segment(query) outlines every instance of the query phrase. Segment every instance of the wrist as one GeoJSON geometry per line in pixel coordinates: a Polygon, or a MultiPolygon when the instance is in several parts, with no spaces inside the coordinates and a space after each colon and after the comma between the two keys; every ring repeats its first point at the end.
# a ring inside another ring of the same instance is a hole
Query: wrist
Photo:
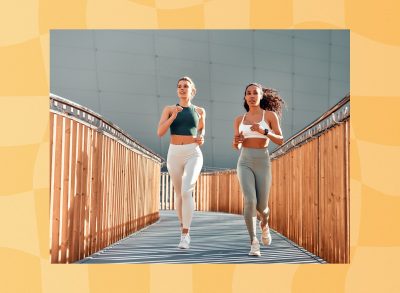
{"type": "Polygon", "coordinates": [[[269,129],[267,128],[263,130],[263,134],[266,136],[268,136],[269,132],[269,129]]]}

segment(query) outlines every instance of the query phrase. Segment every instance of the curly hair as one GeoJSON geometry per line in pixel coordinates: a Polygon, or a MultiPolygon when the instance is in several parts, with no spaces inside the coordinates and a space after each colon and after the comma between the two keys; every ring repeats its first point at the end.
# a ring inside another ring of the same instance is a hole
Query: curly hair
{"type": "Polygon", "coordinates": [[[263,96],[260,102],[260,108],[271,111],[275,112],[278,116],[280,119],[282,116],[282,112],[285,102],[282,97],[278,94],[278,91],[272,88],[266,88],[261,85],[262,84],[256,83],[251,83],[246,86],[244,94],[244,107],[248,113],[249,107],[245,99],[247,88],[250,86],[256,86],[262,90],[263,94],[263,96]]]}

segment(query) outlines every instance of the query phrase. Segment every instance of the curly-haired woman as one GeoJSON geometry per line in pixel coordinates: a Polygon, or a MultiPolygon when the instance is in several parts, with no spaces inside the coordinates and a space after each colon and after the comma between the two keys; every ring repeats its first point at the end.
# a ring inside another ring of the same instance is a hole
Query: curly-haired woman
{"type": "Polygon", "coordinates": [[[279,120],[282,114],[282,110],[284,102],[276,90],[265,88],[261,85],[257,83],[252,83],[246,86],[244,96],[244,106],[247,112],[246,114],[236,117],[234,123],[234,133],[233,148],[241,151],[237,165],[237,173],[244,198],[244,218],[250,238],[251,247],[249,255],[256,256],[260,256],[260,245],[256,235],[256,231],[257,211],[260,215],[261,219],[260,226],[262,233],[261,241],[265,245],[270,245],[272,240],[268,225],[269,211],[268,204],[269,192],[271,184],[271,164],[268,149],[269,140],[278,145],[283,145],[283,138],[279,120]]]}

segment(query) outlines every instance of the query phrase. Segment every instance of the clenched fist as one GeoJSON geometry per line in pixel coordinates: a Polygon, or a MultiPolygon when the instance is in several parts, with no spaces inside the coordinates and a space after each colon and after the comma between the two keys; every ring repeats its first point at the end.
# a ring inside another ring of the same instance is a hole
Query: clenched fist
{"type": "Polygon", "coordinates": [[[177,105],[177,106],[174,107],[171,112],[170,118],[171,118],[171,116],[174,121],[175,119],[177,116],[177,114],[183,110],[183,107],[177,105]]]}
{"type": "Polygon", "coordinates": [[[264,129],[262,129],[258,123],[255,123],[249,128],[253,131],[257,132],[261,134],[264,134],[264,129]]]}
{"type": "Polygon", "coordinates": [[[232,143],[232,147],[236,149],[238,149],[238,145],[242,143],[243,143],[244,139],[243,132],[240,132],[239,135],[235,135],[232,143]]]}
{"type": "Polygon", "coordinates": [[[195,143],[196,143],[200,146],[204,144],[204,136],[202,135],[198,135],[195,139],[195,143]]]}

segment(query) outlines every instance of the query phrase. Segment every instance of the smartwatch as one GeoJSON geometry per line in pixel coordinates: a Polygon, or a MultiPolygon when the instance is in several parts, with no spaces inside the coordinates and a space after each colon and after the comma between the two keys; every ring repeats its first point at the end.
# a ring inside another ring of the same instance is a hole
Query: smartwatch
{"type": "Polygon", "coordinates": [[[267,136],[269,132],[269,129],[267,128],[265,129],[264,130],[264,135],[267,136]]]}

